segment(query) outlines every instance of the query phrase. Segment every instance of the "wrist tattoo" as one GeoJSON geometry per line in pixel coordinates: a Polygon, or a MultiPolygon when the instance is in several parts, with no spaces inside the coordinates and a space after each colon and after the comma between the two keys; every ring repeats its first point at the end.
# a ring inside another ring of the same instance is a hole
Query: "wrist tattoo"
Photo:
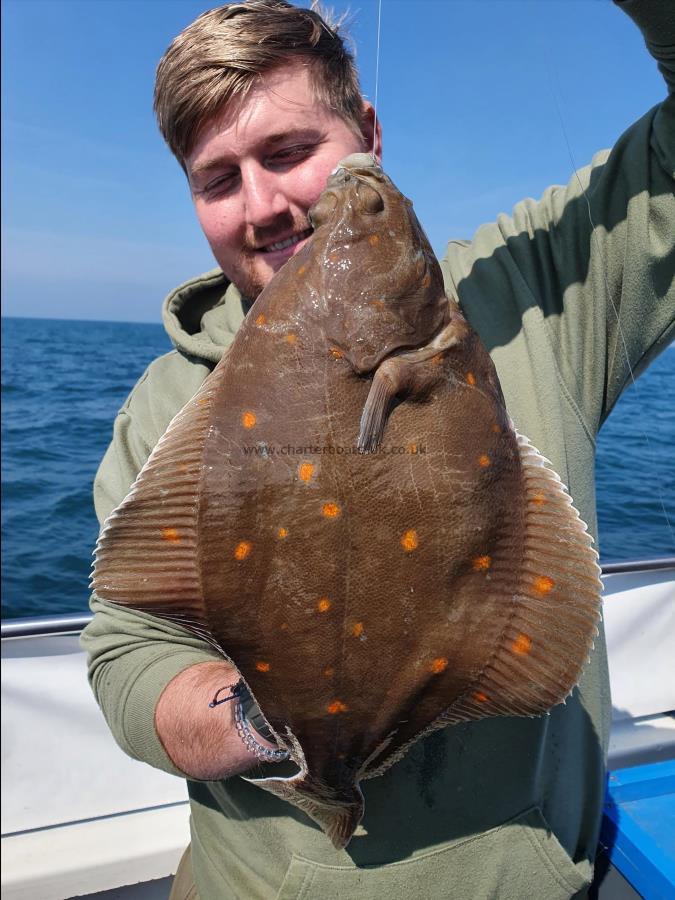
{"type": "Polygon", "coordinates": [[[236,700],[234,712],[235,726],[238,734],[244,744],[259,760],[269,762],[278,762],[290,758],[287,750],[265,748],[255,737],[256,733],[270,742],[274,742],[274,737],[261,712],[255,703],[243,679],[240,679],[236,684],[224,686],[217,691],[213,699],[208,705],[211,709],[229,701],[236,700]],[[227,690],[230,695],[220,698],[220,694],[227,690]]]}

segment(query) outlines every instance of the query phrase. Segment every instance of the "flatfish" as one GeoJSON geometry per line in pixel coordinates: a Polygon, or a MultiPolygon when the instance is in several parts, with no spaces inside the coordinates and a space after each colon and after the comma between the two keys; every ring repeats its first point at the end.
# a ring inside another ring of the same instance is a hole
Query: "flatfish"
{"type": "Polygon", "coordinates": [[[564,700],[577,683],[597,633],[601,586],[593,543],[558,475],[510,421],[493,363],[454,299],[445,295],[441,271],[410,203],[368,155],[356,154],[341,162],[310,214],[315,233],[305,247],[284,265],[254,303],[229,350],[191,401],[176,415],[123,502],[105,522],[96,550],[93,587],[101,598],[171,619],[208,639],[237,667],[280,745],[298,766],[296,776],[260,778],[256,783],[300,807],[321,826],[338,848],[347,845],[364,812],[360,780],[381,774],[433,729],[490,716],[538,716],[564,700]]]}

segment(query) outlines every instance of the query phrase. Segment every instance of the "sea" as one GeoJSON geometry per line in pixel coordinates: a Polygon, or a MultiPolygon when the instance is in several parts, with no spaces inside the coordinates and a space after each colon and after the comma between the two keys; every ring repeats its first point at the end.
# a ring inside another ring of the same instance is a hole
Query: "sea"
{"type": "MultiPolygon", "coordinates": [[[[92,482],[99,463],[111,439],[114,417],[149,362],[172,348],[161,325],[66,320],[2,318],[2,619],[87,612],[91,554],[99,530],[92,502],[92,482]]],[[[675,345],[671,345],[624,394],[599,434],[597,458],[597,482],[601,562],[675,556],[675,345]]]]}

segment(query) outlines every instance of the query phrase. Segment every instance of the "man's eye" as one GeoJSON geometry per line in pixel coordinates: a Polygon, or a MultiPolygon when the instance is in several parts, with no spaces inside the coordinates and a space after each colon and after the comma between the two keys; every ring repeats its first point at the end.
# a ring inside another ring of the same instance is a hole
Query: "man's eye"
{"type": "Polygon", "coordinates": [[[233,186],[235,179],[235,175],[230,174],[213,179],[213,180],[206,184],[201,193],[211,196],[225,192],[233,186]]]}
{"type": "Polygon", "coordinates": [[[312,151],[314,145],[297,145],[280,151],[273,156],[271,161],[282,164],[302,159],[308,156],[312,151]]]}

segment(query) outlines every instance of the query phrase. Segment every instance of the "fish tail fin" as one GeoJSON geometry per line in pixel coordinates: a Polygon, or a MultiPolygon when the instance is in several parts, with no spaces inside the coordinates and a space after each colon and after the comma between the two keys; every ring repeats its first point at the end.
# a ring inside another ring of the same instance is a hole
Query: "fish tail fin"
{"type": "Polygon", "coordinates": [[[337,849],[342,849],[347,846],[363,817],[364,811],[364,799],[358,784],[340,792],[340,796],[331,796],[323,785],[315,784],[306,779],[299,792],[298,799],[294,801],[301,809],[321,827],[337,849]]]}
{"type": "Polygon", "coordinates": [[[321,827],[337,849],[343,849],[350,841],[364,814],[364,799],[358,784],[342,789],[338,795],[324,784],[315,781],[309,777],[298,774],[292,778],[281,778],[247,779],[258,786],[293,804],[304,812],[321,827]]]}
{"type": "MultiPolygon", "coordinates": [[[[321,826],[337,850],[347,846],[363,817],[364,811],[364,803],[362,794],[358,786],[354,793],[353,802],[347,806],[329,810],[325,823],[312,816],[321,826]]],[[[319,810],[319,814],[323,814],[323,810],[319,810]]]]}

